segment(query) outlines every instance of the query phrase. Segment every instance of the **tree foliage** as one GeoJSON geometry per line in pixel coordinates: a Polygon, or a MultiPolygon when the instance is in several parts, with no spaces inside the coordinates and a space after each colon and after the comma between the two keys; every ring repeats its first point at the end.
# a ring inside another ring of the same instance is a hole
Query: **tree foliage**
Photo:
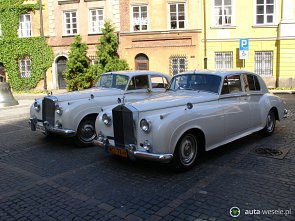
{"type": "Polygon", "coordinates": [[[98,60],[97,71],[98,75],[105,72],[123,70],[128,70],[129,68],[128,64],[126,60],[120,59],[117,52],[118,50],[118,40],[117,36],[114,32],[114,28],[111,23],[110,21],[106,21],[104,25],[104,28],[102,28],[102,36],[100,39],[100,44],[98,44],[97,49],[97,54],[98,60]]]}
{"type": "Polygon", "coordinates": [[[71,91],[84,89],[92,86],[93,78],[92,74],[89,70],[89,62],[87,56],[87,50],[88,48],[86,43],[82,43],[82,40],[80,35],[76,35],[74,41],[70,46],[69,58],[67,62],[67,67],[64,73],[66,81],[67,86],[67,90],[71,91]]]}
{"type": "Polygon", "coordinates": [[[70,46],[69,58],[67,62],[67,67],[64,73],[68,90],[71,91],[79,90],[88,88],[93,86],[94,82],[96,82],[99,77],[101,73],[109,72],[110,71],[127,70],[129,69],[126,61],[119,58],[117,51],[118,49],[118,40],[111,23],[107,21],[104,25],[104,27],[102,30],[102,35],[100,39],[100,42],[97,47],[97,51],[98,63],[94,65],[90,65],[87,56],[87,50],[88,48],[86,43],[82,43],[82,40],[80,36],[76,36],[74,42],[70,46]]]}
{"type": "Polygon", "coordinates": [[[51,66],[53,58],[53,54],[52,50],[41,37],[32,37],[20,38],[18,37],[19,17],[21,14],[40,9],[39,8],[40,4],[23,4],[25,0],[0,0],[0,20],[2,35],[0,38],[0,61],[3,65],[8,76],[8,79],[13,89],[17,91],[20,90],[28,90],[34,88],[43,77],[43,69],[47,69],[51,66]],[[20,78],[18,60],[25,57],[31,59],[31,77],[27,78],[20,78]],[[44,42],[44,48],[45,60],[43,64],[42,60],[42,46],[44,42]]]}

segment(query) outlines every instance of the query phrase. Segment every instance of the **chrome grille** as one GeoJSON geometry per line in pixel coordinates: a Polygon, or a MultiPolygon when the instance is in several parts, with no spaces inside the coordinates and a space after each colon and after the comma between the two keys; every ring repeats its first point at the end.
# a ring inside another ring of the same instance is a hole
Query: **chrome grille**
{"type": "Polygon", "coordinates": [[[45,97],[42,102],[42,117],[43,121],[48,121],[50,125],[54,125],[55,119],[55,100],[50,97],[45,97]]]}
{"type": "Polygon", "coordinates": [[[135,130],[133,122],[134,122],[134,111],[130,109],[124,105],[119,105],[112,110],[113,120],[113,128],[114,136],[115,146],[125,148],[130,144],[136,144],[135,130]]]}

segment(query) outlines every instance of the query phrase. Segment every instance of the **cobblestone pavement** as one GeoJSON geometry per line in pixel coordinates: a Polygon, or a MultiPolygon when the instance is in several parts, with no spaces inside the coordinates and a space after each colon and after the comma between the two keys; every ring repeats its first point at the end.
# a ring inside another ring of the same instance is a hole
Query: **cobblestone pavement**
{"type": "Polygon", "coordinates": [[[295,95],[282,95],[290,112],[288,119],[277,123],[276,131],[271,137],[263,138],[257,134],[252,135],[204,154],[200,163],[193,169],[185,173],[174,173],[167,165],[142,161],[133,162],[112,156],[95,147],[85,148],[76,148],[70,140],[58,138],[46,138],[41,134],[29,130],[26,119],[10,120],[0,120],[0,220],[141,220],[264,220],[295,220],[295,95]],[[269,148],[281,151],[282,155],[278,156],[261,155],[254,151],[259,148],[269,148]],[[229,212],[232,207],[239,207],[242,214],[237,218],[232,218],[229,212]],[[268,215],[263,213],[286,213],[268,215]]]}

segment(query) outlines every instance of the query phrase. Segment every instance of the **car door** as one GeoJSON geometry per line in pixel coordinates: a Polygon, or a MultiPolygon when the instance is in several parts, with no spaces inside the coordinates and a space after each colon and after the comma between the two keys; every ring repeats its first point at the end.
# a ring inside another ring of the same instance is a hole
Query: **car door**
{"type": "Polygon", "coordinates": [[[241,78],[240,74],[232,74],[225,77],[223,84],[219,102],[222,106],[224,111],[225,121],[224,125],[225,131],[225,136],[228,138],[234,137],[247,130],[248,130],[251,124],[250,117],[250,108],[247,95],[242,89],[241,78]]]}
{"type": "Polygon", "coordinates": [[[261,105],[259,103],[263,95],[258,79],[255,75],[246,73],[242,75],[244,89],[247,95],[250,111],[251,124],[250,127],[253,128],[259,127],[261,124],[261,108],[260,110],[261,105]]]}

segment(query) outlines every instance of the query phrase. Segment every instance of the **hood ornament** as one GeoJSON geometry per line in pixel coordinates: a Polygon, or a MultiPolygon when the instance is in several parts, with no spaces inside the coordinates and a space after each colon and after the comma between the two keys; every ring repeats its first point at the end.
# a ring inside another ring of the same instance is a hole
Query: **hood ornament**
{"type": "Polygon", "coordinates": [[[117,102],[120,104],[124,105],[125,103],[125,95],[123,95],[122,99],[120,98],[117,99],[117,102]]]}

